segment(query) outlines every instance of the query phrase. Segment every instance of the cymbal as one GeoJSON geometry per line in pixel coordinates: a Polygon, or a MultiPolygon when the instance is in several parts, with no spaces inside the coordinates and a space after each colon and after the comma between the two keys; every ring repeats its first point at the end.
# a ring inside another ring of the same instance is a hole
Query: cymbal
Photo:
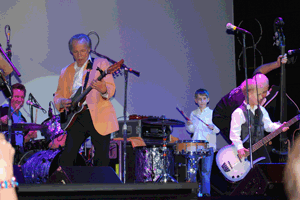
{"type": "Polygon", "coordinates": [[[177,120],[173,119],[169,119],[153,118],[146,118],[148,119],[143,119],[142,122],[148,124],[154,125],[158,125],[163,126],[161,125],[176,126],[184,126],[185,124],[184,122],[177,120]]]}
{"type": "Polygon", "coordinates": [[[4,76],[6,76],[10,74],[11,72],[12,74],[13,69],[9,63],[7,61],[2,55],[0,52],[0,69],[3,70],[4,74],[4,76]]]}
{"type": "MultiPolygon", "coordinates": [[[[47,126],[33,123],[13,123],[11,129],[12,127],[12,131],[27,131],[40,130],[44,128],[47,128],[45,127],[47,126]]],[[[0,125],[0,131],[8,131],[8,125],[4,124],[0,125]]]]}

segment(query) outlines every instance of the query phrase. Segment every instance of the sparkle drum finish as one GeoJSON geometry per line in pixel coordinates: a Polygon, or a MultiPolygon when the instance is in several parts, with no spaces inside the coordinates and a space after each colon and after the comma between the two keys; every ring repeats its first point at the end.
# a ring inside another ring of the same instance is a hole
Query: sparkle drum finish
{"type": "MultiPolygon", "coordinates": [[[[42,151],[30,151],[25,154],[21,159],[22,160],[18,163],[22,166],[22,170],[26,184],[35,184],[46,183],[46,182],[51,175],[59,166],[58,167],[58,163],[59,155],[60,157],[62,151],[60,150],[46,150],[42,151]]],[[[79,154],[78,153],[77,158],[75,165],[80,166],[86,166],[86,164],[84,158],[79,154]]]]}
{"type": "MultiPolygon", "coordinates": [[[[164,164],[164,159],[162,149],[164,147],[157,147],[153,146],[151,147],[144,147],[136,148],[135,151],[136,158],[135,161],[136,162],[135,169],[136,182],[144,183],[147,182],[155,182],[160,176],[163,172],[164,164]]],[[[168,145],[167,149],[166,162],[166,172],[172,176],[174,175],[174,153],[173,146],[169,147],[168,145]]]]}

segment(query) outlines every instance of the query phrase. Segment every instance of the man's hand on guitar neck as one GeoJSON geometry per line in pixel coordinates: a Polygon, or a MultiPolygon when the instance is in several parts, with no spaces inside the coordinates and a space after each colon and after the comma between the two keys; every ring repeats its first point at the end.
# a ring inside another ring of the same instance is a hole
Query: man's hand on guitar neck
{"type": "MultiPolygon", "coordinates": [[[[290,128],[288,127],[284,127],[282,129],[283,132],[285,132],[290,128]]],[[[283,122],[283,127],[284,126],[285,123],[286,125],[286,122],[283,122]]]]}
{"type": "Polygon", "coordinates": [[[93,89],[95,89],[101,93],[103,97],[104,97],[108,98],[104,95],[107,95],[107,91],[106,82],[102,79],[101,81],[95,80],[92,81],[90,85],[93,89]]]}
{"type": "Polygon", "coordinates": [[[70,110],[68,109],[71,105],[71,101],[72,103],[71,99],[67,99],[63,98],[60,100],[60,108],[64,108],[67,112],[68,111],[70,110]]]}
{"type": "Polygon", "coordinates": [[[238,151],[238,155],[241,160],[244,156],[245,157],[246,152],[249,152],[249,150],[245,148],[240,149],[238,151]]]}

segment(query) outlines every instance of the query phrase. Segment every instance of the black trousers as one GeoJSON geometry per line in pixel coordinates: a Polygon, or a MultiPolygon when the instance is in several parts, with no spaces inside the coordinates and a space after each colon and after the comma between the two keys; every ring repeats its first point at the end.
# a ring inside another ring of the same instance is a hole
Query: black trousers
{"type": "Polygon", "coordinates": [[[72,166],[76,165],[76,159],[79,150],[83,142],[91,135],[91,140],[95,150],[94,159],[94,166],[108,166],[110,160],[109,159],[110,134],[103,136],[98,133],[94,128],[89,110],[87,109],[82,113],[78,114],[76,120],[67,132],[67,136],[65,146],[59,160],[59,166],[72,166]]]}

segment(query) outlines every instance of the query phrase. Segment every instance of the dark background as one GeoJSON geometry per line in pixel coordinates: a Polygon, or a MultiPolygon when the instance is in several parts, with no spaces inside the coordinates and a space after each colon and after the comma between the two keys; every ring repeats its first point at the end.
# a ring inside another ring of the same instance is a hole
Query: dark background
{"type": "MultiPolygon", "coordinates": [[[[299,28],[300,22],[299,1],[294,0],[292,1],[277,1],[279,0],[269,1],[256,0],[250,1],[240,1],[234,0],[234,24],[249,31],[253,34],[257,49],[256,54],[256,66],[275,61],[281,52],[279,47],[273,45],[274,41],[273,39],[274,35],[274,22],[277,17],[281,17],[285,23],[283,27],[283,32],[285,36],[285,52],[291,49],[296,49],[300,48],[299,28]]],[[[297,60],[292,64],[286,64],[286,86],[287,92],[298,105],[299,101],[299,66],[300,62],[297,60]]],[[[236,68],[237,84],[238,86],[245,78],[243,67],[242,42],[242,36],[237,36],[235,40],[236,68]]],[[[253,46],[251,37],[247,36],[246,40],[247,52],[246,50],[248,71],[248,77],[251,76],[254,70],[253,63],[253,46]]],[[[280,68],[279,68],[267,74],[270,81],[270,85],[280,85],[280,68]]]]}
{"type": "MultiPolygon", "coordinates": [[[[287,53],[289,49],[300,49],[299,29],[300,23],[299,1],[277,1],[279,0],[269,1],[256,0],[250,1],[240,1],[234,0],[234,23],[235,25],[251,32],[254,37],[254,41],[256,45],[256,49],[255,53],[256,59],[254,64],[254,54],[252,38],[248,35],[246,37],[246,50],[248,74],[248,78],[252,78],[251,77],[255,68],[263,64],[276,61],[278,56],[283,52],[287,53]],[[275,37],[274,23],[278,16],[282,18],[284,23],[282,32],[285,37],[285,39],[281,45],[275,45],[274,35],[275,37]]],[[[287,120],[291,119],[294,115],[298,113],[299,97],[299,90],[300,86],[299,79],[299,68],[300,63],[297,55],[289,58],[290,63],[285,65],[286,73],[286,91],[287,93],[295,103],[288,100],[287,115],[287,120]]],[[[245,78],[245,73],[243,61],[242,46],[242,34],[240,34],[235,37],[236,73],[236,81],[238,86],[245,78]]],[[[267,74],[270,82],[270,86],[275,85],[280,86],[281,73],[281,69],[279,68],[267,74]]],[[[293,143],[293,138],[298,136],[299,123],[295,123],[286,134],[289,140],[293,143]]],[[[273,105],[276,112],[270,112],[267,107],[266,107],[273,122],[280,120],[280,103],[278,103],[273,105]]],[[[282,134],[271,141],[273,142],[270,148],[270,152],[273,149],[280,150],[282,146],[279,138],[286,135],[282,134]]],[[[278,155],[275,153],[271,155],[273,162],[286,162],[286,156],[283,158],[278,158],[278,155]]]]}

